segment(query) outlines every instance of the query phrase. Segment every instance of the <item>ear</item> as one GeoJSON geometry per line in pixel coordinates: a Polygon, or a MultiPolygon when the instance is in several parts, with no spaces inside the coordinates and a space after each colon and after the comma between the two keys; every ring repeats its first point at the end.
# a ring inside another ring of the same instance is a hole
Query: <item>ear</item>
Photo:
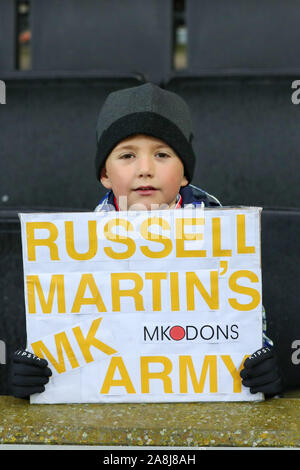
{"type": "Polygon", "coordinates": [[[101,169],[100,176],[100,181],[105,188],[107,189],[111,189],[112,186],[111,185],[110,179],[107,173],[106,167],[105,166],[101,169]]]}
{"type": "Polygon", "coordinates": [[[184,175],[181,182],[181,187],[183,187],[188,185],[188,181],[186,177],[184,175]]]}

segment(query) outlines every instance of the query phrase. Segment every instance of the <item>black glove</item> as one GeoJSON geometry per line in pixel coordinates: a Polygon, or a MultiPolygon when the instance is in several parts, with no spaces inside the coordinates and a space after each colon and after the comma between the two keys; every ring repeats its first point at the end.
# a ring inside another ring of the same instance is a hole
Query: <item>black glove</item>
{"type": "Polygon", "coordinates": [[[258,350],[245,360],[243,369],[241,370],[240,375],[242,379],[242,384],[247,387],[250,387],[250,393],[254,394],[255,393],[260,392],[265,394],[265,398],[270,398],[283,392],[283,381],[277,364],[277,360],[273,348],[269,347],[264,347],[258,350]]]}
{"type": "Polygon", "coordinates": [[[47,384],[52,373],[48,365],[47,360],[40,358],[32,353],[24,350],[18,350],[13,354],[12,367],[12,373],[11,377],[12,395],[18,398],[28,398],[31,394],[43,392],[45,389],[45,384],[47,384]]]}

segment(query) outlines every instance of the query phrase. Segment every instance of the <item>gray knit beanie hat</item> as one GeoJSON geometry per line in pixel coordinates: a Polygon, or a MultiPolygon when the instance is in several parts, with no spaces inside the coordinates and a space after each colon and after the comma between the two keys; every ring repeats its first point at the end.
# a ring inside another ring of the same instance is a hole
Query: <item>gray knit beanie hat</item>
{"type": "Polygon", "coordinates": [[[97,150],[95,162],[97,179],[99,180],[101,170],[105,163],[106,159],[115,146],[127,137],[137,134],[144,134],[161,139],[174,150],[183,163],[186,178],[190,182],[193,176],[195,164],[195,155],[191,144],[193,137],[191,119],[188,106],[180,96],[151,83],[147,83],[138,86],[120,90],[109,94],[99,114],[96,131],[97,141],[97,150]]]}

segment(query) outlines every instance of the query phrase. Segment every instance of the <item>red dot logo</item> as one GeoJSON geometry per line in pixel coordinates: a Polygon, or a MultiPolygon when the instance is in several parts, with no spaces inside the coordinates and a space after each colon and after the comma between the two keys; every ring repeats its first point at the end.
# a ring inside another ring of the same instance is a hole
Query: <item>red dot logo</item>
{"type": "Polygon", "coordinates": [[[173,326],[170,330],[170,332],[169,333],[171,338],[176,341],[182,340],[185,336],[185,331],[183,327],[179,326],[173,326]]]}

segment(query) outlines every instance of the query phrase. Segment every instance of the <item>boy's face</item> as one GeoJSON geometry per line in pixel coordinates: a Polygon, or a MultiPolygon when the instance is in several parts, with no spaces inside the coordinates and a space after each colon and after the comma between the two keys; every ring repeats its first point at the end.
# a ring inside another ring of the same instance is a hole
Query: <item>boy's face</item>
{"type": "Polygon", "coordinates": [[[181,186],[185,186],[189,183],[184,175],[184,168],[182,162],[173,149],[160,139],[143,135],[136,135],[123,140],[115,147],[106,160],[105,168],[102,169],[100,179],[105,188],[112,189],[118,203],[120,210],[142,210],[165,209],[172,208],[175,204],[177,195],[181,186]],[[152,189],[142,189],[150,186],[152,189]]]}

